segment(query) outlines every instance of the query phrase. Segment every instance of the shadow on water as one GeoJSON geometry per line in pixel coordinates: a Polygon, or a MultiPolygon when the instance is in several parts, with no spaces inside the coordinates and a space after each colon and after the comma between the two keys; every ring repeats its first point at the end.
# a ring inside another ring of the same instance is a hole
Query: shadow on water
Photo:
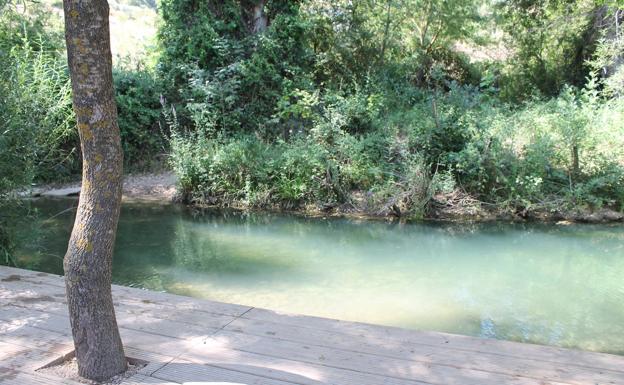
{"type": "MultiPolygon", "coordinates": [[[[431,223],[389,223],[348,219],[320,219],[270,213],[250,213],[228,210],[195,210],[183,206],[133,203],[123,205],[116,244],[113,277],[115,283],[155,290],[304,314],[414,328],[618,353],[624,345],[624,279],[624,230],[621,226],[488,223],[468,224],[431,223]]],[[[73,222],[75,200],[40,200],[31,202],[39,211],[39,220],[24,228],[17,259],[20,267],[62,274],[62,261],[73,222]]]]}

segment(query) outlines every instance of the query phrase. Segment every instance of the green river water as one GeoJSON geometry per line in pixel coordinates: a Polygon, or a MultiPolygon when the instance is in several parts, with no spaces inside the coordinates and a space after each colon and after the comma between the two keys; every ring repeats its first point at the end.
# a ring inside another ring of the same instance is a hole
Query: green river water
{"type": "MultiPolygon", "coordinates": [[[[342,219],[317,219],[286,215],[246,213],[231,211],[196,211],[181,206],[133,203],[123,205],[115,253],[113,279],[118,284],[296,313],[412,328],[624,354],[624,226],[620,225],[485,224],[391,223],[342,219]]],[[[72,226],[77,200],[33,200],[32,205],[38,209],[38,221],[24,226],[16,263],[21,267],[62,274],[62,259],[72,226]]]]}

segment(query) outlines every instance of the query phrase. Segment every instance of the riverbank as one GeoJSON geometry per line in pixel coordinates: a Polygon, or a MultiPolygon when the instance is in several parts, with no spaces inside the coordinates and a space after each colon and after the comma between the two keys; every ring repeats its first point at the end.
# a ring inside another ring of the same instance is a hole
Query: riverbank
{"type": "MultiPolygon", "coordinates": [[[[554,202],[540,206],[527,207],[521,210],[482,202],[468,195],[455,191],[447,194],[438,194],[432,197],[425,207],[422,219],[429,220],[467,222],[495,221],[499,220],[520,222],[525,221],[550,222],[561,224],[576,223],[616,223],[624,221],[624,214],[608,208],[592,209],[585,207],[565,209],[554,202]]],[[[296,208],[270,207],[252,208],[242,203],[228,205],[226,207],[241,210],[281,212],[316,217],[342,217],[383,220],[405,220],[414,219],[406,216],[397,205],[388,205],[380,210],[373,210],[367,202],[366,193],[353,191],[349,203],[333,206],[308,205],[296,208]]],[[[176,174],[169,172],[160,173],[132,174],[124,177],[123,196],[124,201],[144,201],[165,203],[182,202],[198,207],[223,208],[216,200],[211,205],[210,200],[202,203],[187,199],[178,191],[176,174]]],[[[53,184],[34,187],[27,195],[35,197],[44,196],[53,197],[79,195],[80,182],[64,184],[53,184]]]]}
{"type": "MultiPolygon", "coordinates": [[[[157,202],[169,203],[174,201],[178,198],[177,183],[177,177],[171,172],[163,172],[159,173],[129,174],[124,177],[123,188],[123,200],[133,200],[157,202]]],[[[74,182],[58,184],[49,184],[34,186],[28,190],[20,191],[19,195],[23,197],[60,197],[75,196],[79,195],[81,184],[79,180],[74,182]]]]}
{"type": "MultiPolygon", "coordinates": [[[[507,210],[495,207],[485,208],[483,203],[475,206],[457,208],[447,206],[444,201],[433,200],[427,214],[417,219],[447,222],[491,222],[495,221],[518,222],[537,222],[554,223],[560,225],[576,223],[598,224],[619,223],[624,222],[624,214],[610,209],[591,210],[579,208],[575,210],[566,210],[531,209],[520,211],[507,210]]],[[[300,210],[288,211],[314,217],[347,217],[367,219],[402,220],[408,220],[411,218],[403,218],[399,215],[393,214],[382,214],[347,209],[346,211],[336,210],[328,212],[313,208],[305,211],[300,210]]]]}
{"type": "Polygon", "coordinates": [[[193,201],[185,198],[182,194],[176,195],[178,200],[199,208],[230,208],[243,211],[262,212],[286,213],[311,217],[339,217],[369,220],[401,221],[420,220],[427,220],[445,222],[492,222],[496,221],[515,222],[541,222],[562,225],[577,223],[597,224],[618,223],[624,222],[624,214],[610,208],[593,209],[581,206],[567,209],[562,205],[558,205],[554,202],[522,209],[482,202],[466,194],[455,191],[447,194],[437,194],[430,199],[425,206],[421,217],[410,217],[408,213],[402,212],[398,205],[386,205],[380,210],[371,208],[363,192],[352,192],[349,203],[332,206],[323,206],[310,204],[295,208],[286,208],[277,206],[251,207],[241,202],[237,202],[224,206],[215,201],[211,203],[193,201]]]}

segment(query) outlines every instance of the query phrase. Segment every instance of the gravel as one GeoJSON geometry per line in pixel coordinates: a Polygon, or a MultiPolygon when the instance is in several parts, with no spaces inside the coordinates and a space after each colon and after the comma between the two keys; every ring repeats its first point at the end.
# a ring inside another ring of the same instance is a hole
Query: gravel
{"type": "Polygon", "coordinates": [[[103,382],[98,382],[86,379],[78,375],[78,367],[76,358],[71,358],[59,364],[45,368],[39,369],[38,372],[45,374],[59,377],[91,385],[119,385],[126,379],[136,374],[139,370],[145,366],[145,364],[132,364],[128,362],[128,368],[125,372],[111,378],[103,382]]]}

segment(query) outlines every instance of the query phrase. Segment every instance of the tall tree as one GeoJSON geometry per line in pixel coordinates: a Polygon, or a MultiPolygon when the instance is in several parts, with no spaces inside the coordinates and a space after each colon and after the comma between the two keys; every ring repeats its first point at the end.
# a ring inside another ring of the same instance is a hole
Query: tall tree
{"type": "Polygon", "coordinates": [[[70,318],[79,373],[83,377],[99,382],[125,371],[127,364],[114,312],[111,289],[112,258],[121,201],[122,171],[123,158],[112,79],[112,57],[110,48],[109,11],[107,0],[64,0],[65,30],[69,68],[72,82],[73,102],[80,138],[83,160],[82,188],[75,222],[64,261],[65,280],[70,318]]]}
{"type": "Polygon", "coordinates": [[[267,0],[257,0],[251,1],[247,0],[243,0],[241,3],[244,13],[249,20],[247,23],[251,32],[254,34],[263,33],[267,28],[269,20],[268,21],[268,16],[265,11],[267,0]]]}

